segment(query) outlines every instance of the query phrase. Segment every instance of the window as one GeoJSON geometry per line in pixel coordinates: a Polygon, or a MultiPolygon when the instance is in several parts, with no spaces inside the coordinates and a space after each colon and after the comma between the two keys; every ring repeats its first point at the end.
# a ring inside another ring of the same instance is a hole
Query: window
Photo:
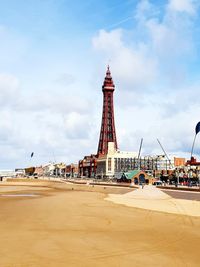
{"type": "Polygon", "coordinates": [[[108,140],[113,140],[113,136],[111,132],[110,133],[109,132],[107,136],[108,140]]]}
{"type": "Polygon", "coordinates": [[[108,171],[111,171],[112,163],[112,159],[110,158],[108,158],[108,171]]]}

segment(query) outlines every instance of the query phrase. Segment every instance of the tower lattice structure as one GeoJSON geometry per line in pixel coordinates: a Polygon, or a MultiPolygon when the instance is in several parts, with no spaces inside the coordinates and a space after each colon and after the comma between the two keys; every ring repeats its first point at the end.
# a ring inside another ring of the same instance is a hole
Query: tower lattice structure
{"type": "Polygon", "coordinates": [[[118,146],[117,145],[116,132],[115,128],[114,113],[113,94],[115,89],[115,86],[112,79],[110,70],[108,65],[106,74],[102,88],[103,94],[103,105],[102,120],[100,134],[98,149],[97,154],[99,155],[97,156],[107,154],[108,150],[108,142],[114,142],[114,147],[117,151],[118,146]]]}

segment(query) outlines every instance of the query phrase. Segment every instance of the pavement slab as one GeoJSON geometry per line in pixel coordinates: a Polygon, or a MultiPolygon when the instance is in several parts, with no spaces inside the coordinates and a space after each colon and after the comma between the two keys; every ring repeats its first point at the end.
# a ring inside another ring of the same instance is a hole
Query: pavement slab
{"type": "Polygon", "coordinates": [[[149,185],[142,188],[144,189],[140,188],[129,193],[121,195],[109,194],[105,199],[114,203],[121,204],[132,207],[157,211],[182,215],[193,216],[200,217],[200,202],[194,200],[178,199],[174,198],[154,186],[149,185]]]}

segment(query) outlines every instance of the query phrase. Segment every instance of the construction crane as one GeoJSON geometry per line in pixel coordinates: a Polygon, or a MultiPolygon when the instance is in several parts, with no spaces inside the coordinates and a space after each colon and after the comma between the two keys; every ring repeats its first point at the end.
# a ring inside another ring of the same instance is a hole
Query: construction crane
{"type": "Polygon", "coordinates": [[[168,156],[163,147],[158,138],[157,139],[157,140],[160,146],[166,157],[169,162],[170,165],[173,169],[172,163],[171,165],[171,161],[168,156]]]}

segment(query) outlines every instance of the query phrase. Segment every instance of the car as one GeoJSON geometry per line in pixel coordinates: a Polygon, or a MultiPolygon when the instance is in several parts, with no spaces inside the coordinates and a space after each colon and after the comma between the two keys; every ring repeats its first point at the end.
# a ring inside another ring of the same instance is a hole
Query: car
{"type": "Polygon", "coordinates": [[[33,174],[34,179],[38,179],[38,174],[36,173],[33,174]]]}
{"type": "Polygon", "coordinates": [[[190,186],[198,186],[198,182],[196,181],[191,181],[190,184],[190,186]]]}
{"type": "Polygon", "coordinates": [[[156,181],[152,183],[154,184],[152,185],[159,186],[160,186],[164,183],[161,181],[156,181]]]}

